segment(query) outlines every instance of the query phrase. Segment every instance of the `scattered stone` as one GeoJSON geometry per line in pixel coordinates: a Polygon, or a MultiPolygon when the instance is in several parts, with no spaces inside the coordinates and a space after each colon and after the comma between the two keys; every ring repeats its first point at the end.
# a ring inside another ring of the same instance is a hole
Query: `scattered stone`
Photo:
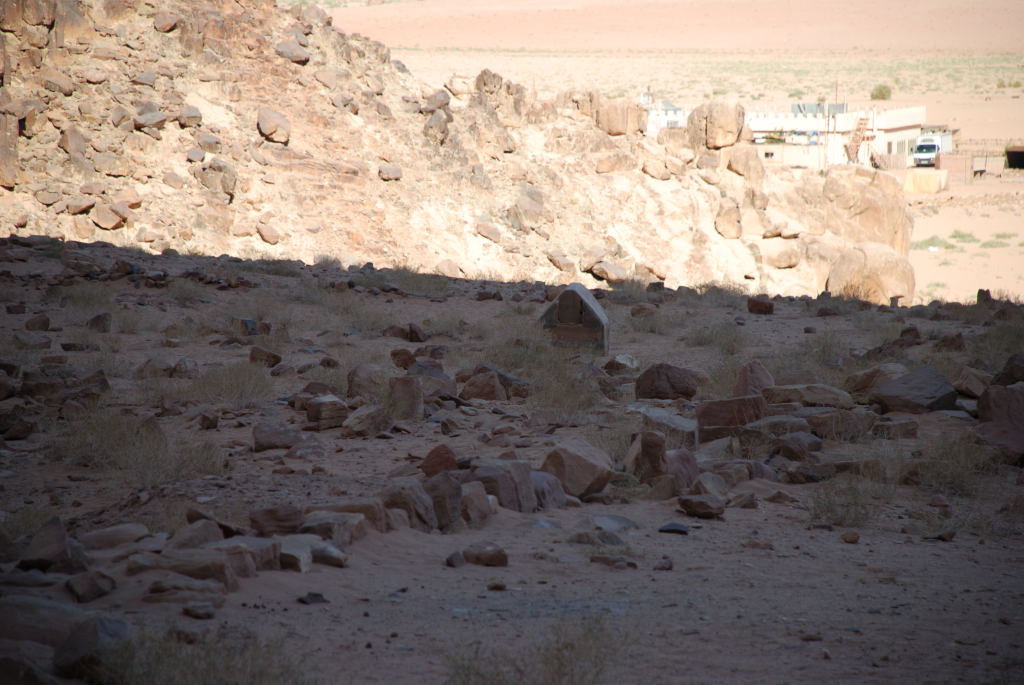
{"type": "Polygon", "coordinates": [[[87,603],[107,595],[115,589],[116,583],[113,578],[99,570],[93,570],[75,575],[68,579],[66,583],[67,588],[79,603],[87,603]]]}
{"type": "Polygon", "coordinates": [[[294,39],[289,39],[279,43],[275,47],[275,52],[280,56],[294,63],[304,65],[311,59],[311,53],[294,39]]]}
{"type": "Polygon", "coordinates": [[[467,563],[484,566],[497,567],[504,567],[508,565],[508,559],[506,551],[496,544],[489,542],[477,542],[462,550],[462,555],[467,563]]]}
{"type": "Polygon", "coordinates": [[[860,539],[860,534],[856,531],[846,531],[839,537],[843,542],[849,544],[857,544],[860,539]]]}
{"type": "Polygon", "coordinates": [[[688,535],[690,528],[683,524],[675,522],[669,522],[658,529],[659,533],[682,535],[688,535]]]}
{"type": "Polygon", "coordinates": [[[720,518],[724,514],[726,506],[721,497],[713,494],[691,494],[679,496],[678,500],[680,510],[688,515],[704,519],[720,518]]]}
{"type": "Polygon", "coordinates": [[[759,315],[769,315],[774,313],[774,302],[766,297],[761,296],[757,297],[747,297],[747,309],[749,313],[759,315]]]}
{"type": "Polygon", "coordinates": [[[269,141],[278,143],[287,144],[290,138],[290,123],[287,117],[283,114],[277,111],[267,107],[262,107],[258,109],[257,122],[257,127],[260,134],[269,141]]]}
{"type": "Polygon", "coordinates": [[[183,607],[182,612],[185,616],[199,620],[209,620],[214,618],[215,614],[215,608],[211,602],[196,601],[189,602],[183,607]]]}
{"type": "Polygon", "coordinates": [[[672,559],[667,556],[662,556],[662,558],[657,561],[652,568],[652,570],[657,571],[669,571],[673,570],[674,566],[672,559]]]}
{"type": "Polygon", "coordinates": [[[267,537],[292,534],[297,532],[304,522],[305,516],[301,510],[291,504],[254,510],[249,513],[249,523],[259,536],[267,537]]]}
{"type": "Polygon", "coordinates": [[[309,592],[305,595],[298,598],[298,602],[305,605],[324,604],[331,603],[321,593],[309,592]]]}
{"type": "Polygon", "coordinates": [[[261,421],[253,424],[253,452],[260,452],[273,449],[288,449],[304,440],[304,436],[300,428],[270,421],[261,421]]]}
{"type": "Polygon", "coordinates": [[[403,173],[401,167],[391,164],[383,165],[379,168],[378,173],[379,178],[385,182],[398,181],[402,179],[403,173]]]}

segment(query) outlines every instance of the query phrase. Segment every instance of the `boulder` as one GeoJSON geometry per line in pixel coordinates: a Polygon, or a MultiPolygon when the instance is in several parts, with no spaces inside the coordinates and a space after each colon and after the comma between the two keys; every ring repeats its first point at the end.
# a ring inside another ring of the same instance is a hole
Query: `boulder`
{"type": "Polygon", "coordinates": [[[105,573],[98,570],[93,570],[77,574],[68,579],[65,586],[79,603],[87,603],[99,598],[105,596],[114,590],[116,586],[115,580],[105,573]]]}
{"type": "Polygon", "coordinates": [[[423,484],[423,489],[430,497],[433,503],[433,507],[437,520],[437,526],[443,532],[450,532],[457,524],[462,524],[462,488],[459,480],[454,477],[450,472],[441,472],[427,479],[423,484]]]}
{"type": "Polygon", "coordinates": [[[33,535],[27,547],[22,553],[17,568],[24,570],[37,570],[46,573],[75,573],[87,570],[88,561],[80,544],[69,538],[62,522],[58,517],[52,517],[33,535]]]}
{"type": "Polygon", "coordinates": [[[566,496],[560,481],[552,474],[541,471],[531,471],[530,476],[537,505],[539,509],[565,508],[567,504],[566,496]]]}
{"type": "Polygon", "coordinates": [[[287,144],[290,138],[290,123],[286,115],[282,113],[267,107],[260,107],[258,111],[257,120],[257,126],[260,134],[269,141],[278,143],[287,144]]]}
{"type": "Polygon", "coordinates": [[[87,616],[86,612],[73,605],[45,598],[22,594],[13,594],[0,597],[0,639],[9,640],[21,640],[41,643],[55,648],[61,645],[71,633],[75,626],[87,616]]]}
{"type": "Polygon", "coordinates": [[[430,450],[419,466],[420,469],[428,478],[444,471],[452,471],[458,469],[456,453],[447,445],[443,444],[435,447],[430,450]]]}
{"type": "Polygon", "coordinates": [[[229,593],[238,589],[238,580],[224,552],[214,549],[184,549],[180,550],[167,550],[159,554],[144,551],[128,557],[125,573],[130,576],[148,571],[157,570],[169,571],[200,580],[218,580],[229,593]]]}
{"type": "Polygon", "coordinates": [[[709,400],[699,403],[696,410],[698,425],[701,430],[714,426],[742,426],[764,417],[767,413],[768,403],[761,394],[736,397],[719,400],[709,400]]]}
{"type": "Polygon", "coordinates": [[[294,63],[304,65],[311,59],[312,54],[295,39],[289,39],[278,43],[275,47],[275,51],[277,55],[294,63]]]}
{"type": "Polygon", "coordinates": [[[881,405],[885,413],[896,411],[911,413],[920,413],[948,409],[955,409],[957,396],[956,388],[934,367],[929,365],[923,365],[898,378],[879,385],[872,391],[870,400],[881,405]]]}
{"type": "Polygon", "coordinates": [[[756,297],[747,297],[747,311],[752,314],[761,315],[769,315],[774,313],[774,302],[765,296],[760,296],[756,297]]]}
{"type": "Polygon", "coordinates": [[[678,503],[680,510],[689,515],[698,518],[706,519],[719,518],[724,514],[726,506],[725,502],[720,496],[712,494],[690,494],[678,496],[678,503]]]}
{"type": "Polygon", "coordinates": [[[493,371],[485,371],[474,375],[466,381],[460,393],[460,397],[465,400],[474,399],[504,401],[508,399],[508,395],[497,374],[493,371]]]}
{"type": "Polygon", "coordinates": [[[1024,381],[1024,353],[1017,353],[1010,356],[1005,363],[1002,369],[992,380],[992,384],[1008,386],[1024,381]]]}
{"type": "Polygon", "coordinates": [[[687,122],[687,130],[691,149],[695,150],[706,149],[718,149],[734,145],[738,140],[743,129],[745,120],[745,109],[736,102],[716,100],[699,106],[690,113],[687,122]]]}
{"type": "Polygon", "coordinates": [[[775,386],[775,378],[761,362],[755,359],[746,363],[739,368],[732,392],[733,396],[759,395],[766,388],[775,386]]]}
{"type": "Polygon", "coordinates": [[[696,372],[683,368],[664,363],[657,363],[644,370],[636,380],[636,395],[638,399],[691,399],[697,392],[699,385],[699,377],[696,372]]]}
{"type": "Polygon", "coordinates": [[[612,459],[602,450],[579,438],[573,438],[558,444],[547,456],[540,470],[553,474],[559,479],[566,493],[580,498],[602,491],[612,477],[612,459]]]}
{"type": "Polygon", "coordinates": [[[249,516],[250,525],[257,535],[267,537],[278,535],[286,535],[298,532],[305,518],[303,511],[291,504],[277,506],[254,510],[250,511],[249,516]]]}
{"type": "Polygon", "coordinates": [[[473,462],[472,470],[466,481],[478,481],[483,483],[486,492],[497,499],[499,505],[505,508],[526,513],[531,513],[537,510],[537,501],[534,495],[534,489],[530,466],[527,462],[519,460],[491,459],[478,459],[473,462]]]}
{"type": "Polygon", "coordinates": [[[273,421],[261,421],[254,424],[252,429],[253,437],[253,452],[260,452],[273,449],[288,449],[301,442],[304,438],[303,432],[297,427],[273,421]]]}
{"type": "Polygon", "coordinates": [[[496,544],[489,542],[479,542],[471,545],[462,551],[463,558],[469,563],[483,566],[498,567],[503,567],[508,565],[508,557],[506,551],[496,544]]]}
{"type": "Polygon", "coordinates": [[[412,527],[423,532],[429,532],[438,528],[438,522],[432,499],[424,489],[419,480],[412,478],[396,478],[381,492],[379,496],[384,506],[405,512],[412,527]]]}

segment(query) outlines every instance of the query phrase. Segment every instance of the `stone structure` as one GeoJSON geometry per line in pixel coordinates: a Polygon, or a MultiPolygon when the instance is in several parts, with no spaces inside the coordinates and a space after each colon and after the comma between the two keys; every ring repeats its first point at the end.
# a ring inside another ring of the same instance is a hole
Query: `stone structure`
{"type": "Polygon", "coordinates": [[[609,349],[609,320],[602,307],[586,287],[579,283],[573,283],[565,288],[542,315],[541,320],[544,328],[550,330],[556,344],[586,346],[591,346],[606,355],[609,349]]]}

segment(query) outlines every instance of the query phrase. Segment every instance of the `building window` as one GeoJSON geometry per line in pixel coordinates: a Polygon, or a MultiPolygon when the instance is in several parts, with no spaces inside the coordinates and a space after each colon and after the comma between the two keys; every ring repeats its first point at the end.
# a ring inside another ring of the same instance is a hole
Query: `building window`
{"type": "Polygon", "coordinates": [[[774,152],[770,151],[765,151],[764,154],[764,158],[767,159],[773,159],[774,157],[774,152]]]}
{"type": "Polygon", "coordinates": [[[891,141],[890,141],[888,142],[887,143],[887,154],[892,154],[893,152],[893,146],[891,141]]]}

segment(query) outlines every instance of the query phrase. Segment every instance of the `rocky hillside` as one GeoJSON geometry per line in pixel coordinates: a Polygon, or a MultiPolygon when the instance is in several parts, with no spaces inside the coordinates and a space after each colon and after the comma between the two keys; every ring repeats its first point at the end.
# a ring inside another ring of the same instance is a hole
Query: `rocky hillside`
{"type": "Polygon", "coordinates": [[[665,131],[654,140],[644,136],[644,111],[625,101],[609,101],[594,93],[564,93],[553,102],[536,100],[527,89],[486,70],[474,78],[452,77],[442,90],[423,84],[378,43],[345,32],[316,7],[283,11],[267,0],[249,2],[88,0],[8,0],[0,15],[0,229],[23,235],[41,234],[76,241],[106,241],[120,246],[314,261],[323,256],[471,277],[558,282],[664,281],[670,286],[723,281],[753,292],[799,295],[831,290],[883,303],[893,296],[913,297],[914,275],[906,257],[912,227],[898,184],[887,175],[853,167],[819,171],[764,168],[743,130],[743,108],[735,103],[714,102],[695,111],[686,128],[665,131]]]}

